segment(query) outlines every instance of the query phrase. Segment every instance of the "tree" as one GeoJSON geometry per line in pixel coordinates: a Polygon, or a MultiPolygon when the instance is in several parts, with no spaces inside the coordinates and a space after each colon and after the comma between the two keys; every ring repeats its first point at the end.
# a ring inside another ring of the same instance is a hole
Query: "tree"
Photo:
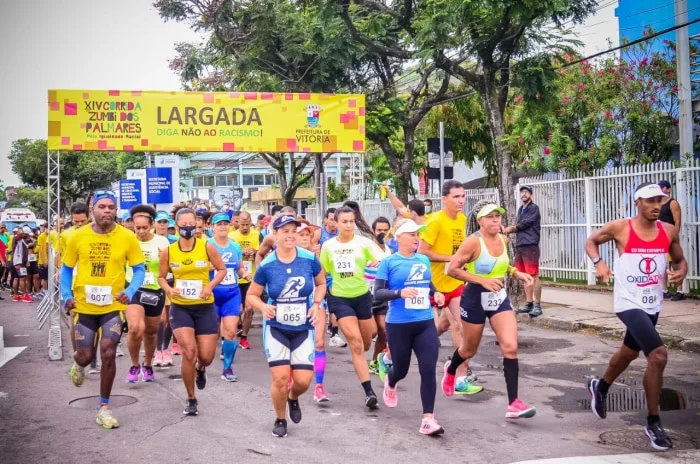
{"type": "Polygon", "coordinates": [[[46,187],[42,188],[38,188],[18,187],[16,196],[12,201],[8,203],[8,207],[26,207],[32,210],[39,219],[47,219],[48,214],[47,191],[46,187]]]}

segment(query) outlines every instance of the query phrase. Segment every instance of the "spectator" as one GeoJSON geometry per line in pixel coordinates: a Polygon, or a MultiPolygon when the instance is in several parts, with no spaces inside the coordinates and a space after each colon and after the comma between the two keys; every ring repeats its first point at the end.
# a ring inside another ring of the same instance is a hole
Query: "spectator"
{"type": "Polygon", "coordinates": [[[424,213],[427,219],[433,212],[433,203],[431,199],[425,199],[423,200],[424,208],[424,213]]]}
{"type": "Polygon", "coordinates": [[[526,273],[532,276],[534,280],[534,285],[525,287],[527,304],[516,311],[517,313],[528,314],[533,318],[542,315],[541,300],[541,284],[539,278],[540,238],[541,218],[539,208],[532,200],[533,186],[525,185],[520,188],[521,206],[518,210],[516,225],[504,228],[504,234],[516,233],[515,248],[515,266],[518,271],[526,273]]]}
{"type": "MultiPolygon", "coordinates": [[[[666,180],[662,180],[658,184],[663,192],[667,195],[662,204],[658,220],[673,225],[677,233],[680,235],[681,222],[682,215],[680,206],[678,201],[671,197],[671,186],[670,182],[666,180]]],[[[673,301],[685,300],[685,296],[681,289],[682,289],[682,284],[678,285],[676,293],[670,298],[673,301]]],[[[670,295],[668,289],[668,278],[665,274],[662,289],[663,287],[664,298],[668,298],[670,295]]]]}

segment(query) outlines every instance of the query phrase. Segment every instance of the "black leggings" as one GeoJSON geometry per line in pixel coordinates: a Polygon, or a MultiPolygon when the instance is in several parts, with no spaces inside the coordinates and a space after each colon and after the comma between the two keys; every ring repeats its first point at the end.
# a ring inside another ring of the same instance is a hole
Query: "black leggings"
{"type": "Polygon", "coordinates": [[[393,364],[388,374],[389,385],[393,387],[402,379],[406,377],[410,364],[412,351],[416,352],[421,380],[420,389],[421,400],[424,414],[433,414],[436,392],[436,378],[435,367],[437,363],[439,351],[438,336],[434,321],[430,320],[406,323],[386,323],[387,340],[391,355],[393,364]]]}

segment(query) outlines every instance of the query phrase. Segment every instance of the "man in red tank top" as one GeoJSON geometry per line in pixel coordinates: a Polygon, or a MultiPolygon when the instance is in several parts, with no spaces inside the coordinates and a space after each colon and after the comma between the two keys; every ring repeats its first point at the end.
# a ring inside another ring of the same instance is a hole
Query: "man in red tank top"
{"type": "Polygon", "coordinates": [[[662,284],[664,276],[668,276],[668,283],[675,284],[681,283],[687,273],[687,264],[680,246],[678,233],[675,226],[658,221],[662,205],[667,196],[657,184],[647,183],[639,186],[635,192],[634,199],[638,214],[630,219],[622,219],[609,222],[592,234],[586,241],[586,252],[595,265],[597,279],[608,285],[613,275],[608,266],[601,258],[599,246],[614,240],[618,253],[615,263],[614,304],[616,313],[627,329],[622,346],[613,356],[603,377],[590,380],[587,386],[592,397],[591,409],[601,420],[606,417],[606,399],[608,390],[615,380],[643,350],[648,361],[643,381],[648,410],[646,433],[654,449],[667,450],[672,447],[672,443],[662,426],[659,415],[659,403],[667,352],[662,340],[655,328],[663,298],[662,284]],[[666,268],[666,253],[670,254],[672,270],[666,268]]]}

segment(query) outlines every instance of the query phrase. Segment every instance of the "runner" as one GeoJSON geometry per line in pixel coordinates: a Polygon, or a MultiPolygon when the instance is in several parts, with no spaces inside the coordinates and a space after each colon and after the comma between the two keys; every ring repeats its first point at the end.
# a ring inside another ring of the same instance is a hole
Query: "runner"
{"type": "Polygon", "coordinates": [[[122,215],[122,226],[129,230],[129,231],[134,232],[134,226],[133,219],[128,211],[122,215]]]}
{"type": "Polygon", "coordinates": [[[318,259],[314,254],[296,246],[296,232],[300,224],[293,215],[282,215],[273,224],[274,233],[277,237],[277,248],[263,260],[256,272],[247,297],[249,304],[264,315],[263,343],[272,377],[271,394],[276,416],[272,432],[273,436],[282,437],[287,436],[286,405],[288,405],[290,419],[295,423],[300,423],[302,416],[298,398],[308,389],[313,376],[314,354],[314,325],[326,290],[325,277],[318,259]],[[262,290],[267,290],[270,305],[261,300],[262,290]],[[287,389],[291,366],[292,388],[287,389]]]}
{"type": "Polygon", "coordinates": [[[642,350],[647,359],[644,383],[648,413],[645,432],[655,450],[667,450],[673,447],[672,441],[663,428],[659,414],[659,402],[668,352],[655,327],[657,323],[663,299],[663,277],[668,274],[668,284],[679,284],[686,276],[688,267],[680,245],[678,233],[674,226],[658,220],[667,196],[657,184],[645,183],[636,188],[634,200],[638,215],[630,219],[622,219],[609,222],[592,234],[586,241],[586,252],[594,264],[598,280],[608,284],[613,274],[600,255],[600,245],[614,240],[619,255],[615,261],[614,298],[614,310],[627,329],[622,345],[613,356],[603,377],[589,380],[588,389],[592,397],[591,408],[596,416],[603,419],[607,416],[606,400],[609,388],[642,350]],[[667,269],[667,254],[670,254],[673,270],[667,269]]]}
{"type": "Polygon", "coordinates": [[[358,217],[351,207],[343,206],[335,211],[335,219],[339,227],[339,235],[325,242],[321,250],[320,260],[325,271],[329,273],[334,281],[327,299],[330,314],[335,314],[339,325],[350,346],[353,365],[365,393],[365,405],[372,410],[378,406],[377,398],[372,388],[368,366],[364,353],[369,350],[372,338],[376,332],[376,325],[372,316],[372,296],[368,288],[364,273],[365,267],[369,264],[376,267],[378,264],[377,257],[382,253],[370,239],[354,234],[356,222],[360,230],[371,230],[360,214],[358,217]]]}
{"type": "MultiPolygon", "coordinates": [[[[228,237],[240,246],[242,253],[242,259],[240,262],[241,268],[250,276],[254,275],[256,267],[256,254],[260,247],[260,234],[251,230],[252,222],[250,214],[246,211],[242,211],[238,216],[238,228],[233,232],[229,233],[228,237]]],[[[241,322],[242,326],[240,346],[242,349],[249,350],[250,346],[248,339],[248,334],[252,325],[253,317],[253,310],[246,302],[246,296],[251,280],[243,278],[239,280],[239,286],[241,294],[242,312],[241,322]]]]}
{"type": "MultiPolygon", "coordinates": [[[[208,241],[214,245],[221,256],[226,268],[226,276],[219,286],[214,287],[214,301],[221,328],[222,342],[223,366],[222,379],[229,382],[235,382],[239,380],[234,372],[232,366],[238,346],[237,333],[238,322],[241,310],[241,292],[239,288],[238,278],[245,278],[248,282],[253,278],[246,268],[239,265],[243,256],[240,246],[228,237],[230,225],[229,216],[225,213],[218,213],[211,219],[214,226],[214,237],[208,241]]],[[[214,279],[215,270],[211,270],[210,279],[214,279]]]]}
{"type": "Polygon", "coordinates": [[[442,387],[445,396],[452,396],[455,392],[455,376],[457,368],[475,355],[480,344],[487,316],[491,327],[495,334],[504,358],[503,363],[508,399],[506,418],[529,418],[535,415],[537,409],[522,402],[518,397],[518,380],[519,368],[517,354],[517,320],[504,286],[504,279],[506,275],[524,282],[526,286],[533,285],[533,279],[531,275],[519,271],[510,264],[506,237],[501,234],[502,216],[506,211],[497,205],[481,200],[475,206],[470,215],[469,236],[460,246],[457,252],[448,265],[448,275],[467,283],[463,290],[460,306],[460,311],[462,322],[462,344],[454,352],[451,360],[445,363],[442,387]]]}
{"type": "MultiPolygon", "coordinates": [[[[156,349],[153,362],[153,365],[157,367],[167,367],[173,365],[173,361],[172,354],[169,348],[170,341],[172,337],[172,330],[169,324],[170,301],[166,294],[164,310],[161,315],[158,328],[156,343],[156,349]]],[[[174,222],[165,211],[158,211],[155,220],[155,234],[164,237],[168,240],[169,244],[175,243],[179,238],[174,234],[174,222]],[[171,225],[173,230],[171,231],[171,225]]],[[[172,275],[167,275],[167,279],[172,287],[173,284],[172,275]]]]}
{"type": "MultiPolygon", "coordinates": [[[[436,421],[433,414],[436,392],[435,366],[438,359],[438,338],[429,297],[431,290],[430,264],[427,257],[414,253],[419,244],[418,234],[426,229],[411,220],[405,220],[394,232],[400,247],[398,252],[386,258],[380,263],[376,276],[374,300],[388,302],[389,306],[386,323],[391,364],[386,362],[387,355],[382,353],[378,356],[381,361],[381,376],[384,383],[383,399],[386,406],[392,408],[398,405],[396,384],[408,374],[412,351],[416,353],[421,380],[420,391],[423,410],[423,417],[419,432],[426,435],[436,435],[444,433],[444,429],[436,421]]],[[[445,295],[433,293],[434,301],[441,302],[445,295]]]]}
{"type": "MultiPolygon", "coordinates": [[[[165,295],[157,280],[159,269],[159,255],[171,245],[167,238],[151,233],[156,215],[156,210],[147,205],[137,205],[129,211],[134,224],[134,231],[145,259],[146,270],[142,285],[134,295],[126,309],[126,317],[128,325],[127,342],[131,363],[126,379],[127,383],[137,383],[140,377],[143,382],[151,382],[155,380],[152,364],[156,347],[158,327],[165,303],[165,295]],[[142,341],[145,353],[143,364],[138,363],[142,341]]],[[[131,280],[131,274],[127,268],[127,283],[131,280]]]]}
{"type": "Polygon", "coordinates": [[[63,263],[60,273],[60,286],[65,308],[73,312],[76,349],[70,375],[75,386],[81,386],[85,377],[84,369],[96,356],[95,339],[100,336],[99,346],[101,362],[100,383],[100,394],[97,423],[108,429],[120,427],[109,406],[109,400],[116,371],[116,349],[121,337],[124,311],[143,282],[145,273],[144,257],[135,235],[115,223],[117,206],[115,194],[110,191],[97,191],[94,195],[92,223],[75,231],[68,243],[62,258],[63,263]],[[126,265],[131,266],[133,274],[131,284],[124,289],[126,265]]]}
{"type": "Polygon", "coordinates": [[[33,302],[33,298],[29,295],[28,272],[28,263],[29,250],[24,239],[25,231],[23,227],[17,227],[14,232],[11,248],[11,258],[12,266],[11,270],[13,279],[12,290],[13,288],[13,302],[25,302],[29,303],[33,302]]]}
{"type": "Polygon", "coordinates": [[[170,323],[182,351],[181,373],[188,397],[182,414],[191,416],[198,415],[198,405],[194,389],[196,372],[196,382],[198,390],[203,390],[206,385],[206,368],[212,361],[215,355],[218,335],[218,322],[214,306],[213,288],[223,281],[226,276],[226,268],[215,246],[195,237],[196,219],[194,211],[184,207],[175,214],[179,233],[179,240],[161,253],[160,262],[159,283],[171,299],[170,323]],[[166,279],[170,272],[174,277],[174,286],[170,285],[166,279]],[[210,279],[209,271],[212,266],[216,271],[214,278],[210,279]]]}
{"type": "MultiPolygon", "coordinates": [[[[374,351],[369,366],[370,372],[375,374],[379,373],[378,355],[387,348],[386,326],[385,322],[388,309],[388,305],[386,301],[373,298],[372,311],[377,327],[377,335],[374,344],[374,351]]],[[[373,222],[372,227],[375,237],[374,243],[378,246],[382,253],[376,257],[379,261],[391,255],[391,251],[385,243],[385,239],[391,228],[391,224],[387,218],[381,216],[373,222]]],[[[374,288],[377,271],[377,267],[370,267],[368,265],[365,269],[365,278],[371,293],[374,295],[374,288]]]]}
{"type": "Polygon", "coordinates": [[[43,295],[46,295],[48,288],[48,265],[49,261],[48,246],[48,233],[47,224],[43,223],[40,227],[41,232],[37,238],[38,257],[37,262],[39,270],[39,274],[41,290],[43,295]]]}

